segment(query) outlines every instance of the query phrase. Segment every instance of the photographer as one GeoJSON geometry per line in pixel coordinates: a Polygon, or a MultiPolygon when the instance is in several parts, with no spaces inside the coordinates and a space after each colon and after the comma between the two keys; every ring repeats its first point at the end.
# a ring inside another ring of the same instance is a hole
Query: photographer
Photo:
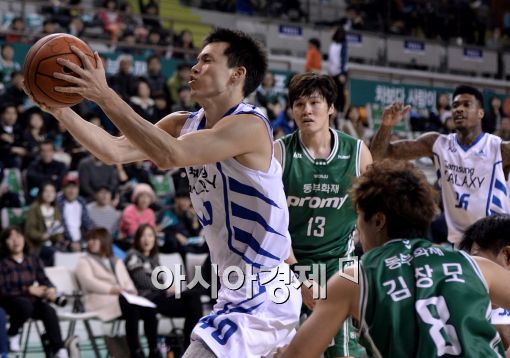
{"type": "Polygon", "coordinates": [[[10,316],[10,326],[8,332],[11,351],[20,351],[20,329],[29,318],[34,318],[43,322],[49,342],[49,347],[54,357],[63,358],[68,357],[61,335],[59,322],[55,311],[47,301],[63,304],[62,299],[58,297],[55,289],[44,272],[43,265],[38,257],[29,253],[24,237],[20,229],[16,227],[8,227],[0,235],[0,251],[1,255],[0,264],[0,304],[10,316]]]}

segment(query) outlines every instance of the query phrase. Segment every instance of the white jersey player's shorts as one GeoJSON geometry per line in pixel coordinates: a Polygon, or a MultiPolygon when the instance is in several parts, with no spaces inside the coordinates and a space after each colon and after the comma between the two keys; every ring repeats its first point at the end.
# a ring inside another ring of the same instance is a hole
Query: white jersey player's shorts
{"type": "MultiPolygon", "coordinates": [[[[292,284],[285,285],[288,289],[288,299],[282,303],[274,303],[279,299],[287,296],[286,289],[281,289],[283,283],[273,280],[263,285],[254,284],[253,294],[247,298],[245,286],[238,290],[231,290],[223,287],[219,290],[217,303],[211,313],[207,316],[203,317],[195,327],[192,334],[192,340],[201,340],[214,352],[217,357],[236,357],[251,358],[270,357],[275,353],[277,348],[288,344],[293,337],[298,324],[302,302],[300,289],[296,287],[297,279],[292,272],[292,284]],[[276,300],[271,293],[275,293],[276,300]]],[[[288,264],[282,263],[279,267],[288,270],[288,264]]]]}

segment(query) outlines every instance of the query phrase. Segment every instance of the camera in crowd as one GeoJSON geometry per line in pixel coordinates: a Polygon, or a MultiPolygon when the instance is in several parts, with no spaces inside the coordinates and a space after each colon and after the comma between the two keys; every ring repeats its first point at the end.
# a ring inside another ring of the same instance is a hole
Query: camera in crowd
{"type": "Polygon", "coordinates": [[[66,296],[64,295],[60,295],[56,297],[54,302],[53,303],[60,307],[63,307],[67,305],[68,301],[66,296]]]}

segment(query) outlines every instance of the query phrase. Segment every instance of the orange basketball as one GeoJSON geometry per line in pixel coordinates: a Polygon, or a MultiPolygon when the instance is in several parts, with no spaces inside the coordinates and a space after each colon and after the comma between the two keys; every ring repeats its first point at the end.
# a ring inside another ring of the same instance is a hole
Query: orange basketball
{"type": "Polygon", "coordinates": [[[95,58],[92,51],[85,42],[74,36],[61,33],[46,36],[37,41],[30,49],[25,58],[24,67],[24,82],[26,88],[36,101],[49,107],[59,108],[73,106],[81,101],[83,97],[77,94],[55,92],[54,87],[58,86],[65,87],[74,85],[70,83],[53,77],[54,72],[73,74],[69,69],[57,63],[57,58],[65,58],[83,67],[80,58],[71,50],[70,46],[74,45],[87,55],[93,66],[97,66],[95,58]]]}

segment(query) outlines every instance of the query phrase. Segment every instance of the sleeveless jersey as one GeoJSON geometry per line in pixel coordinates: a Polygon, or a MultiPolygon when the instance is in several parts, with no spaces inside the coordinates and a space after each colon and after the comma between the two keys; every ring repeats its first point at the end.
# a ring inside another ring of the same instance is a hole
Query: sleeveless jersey
{"type": "Polygon", "coordinates": [[[308,258],[316,260],[325,260],[347,256],[349,242],[355,228],[356,214],[348,194],[353,178],[360,175],[360,155],[361,141],[339,131],[330,129],[334,141],[330,156],[326,159],[313,159],[305,146],[300,141],[299,130],[283,138],[278,141],[281,146],[283,170],[283,179],[289,210],[290,220],[289,231],[291,235],[293,251],[297,259],[308,258]]]}
{"type": "Polygon", "coordinates": [[[424,239],[393,240],[380,247],[371,250],[362,257],[360,267],[360,341],[374,357],[406,358],[411,357],[505,357],[499,334],[489,321],[491,313],[491,305],[486,282],[477,264],[465,253],[448,248],[436,246],[424,239]]]}
{"type": "MultiPolygon", "coordinates": [[[[190,186],[190,194],[193,206],[204,229],[204,235],[210,251],[212,263],[217,264],[220,278],[226,267],[237,266],[244,270],[246,264],[251,264],[254,272],[262,267],[273,268],[277,266],[288,257],[290,246],[290,238],[288,232],[288,212],[281,178],[282,170],[277,160],[272,156],[270,167],[266,173],[245,167],[233,158],[209,164],[187,167],[186,171],[190,186]]],[[[190,115],[181,131],[181,136],[204,128],[206,120],[203,109],[190,115]]],[[[241,103],[228,111],[224,116],[239,114],[250,114],[262,118],[267,126],[268,134],[272,141],[272,131],[267,120],[255,106],[241,103]]],[[[238,120],[261,120],[256,118],[250,119],[243,118],[238,120]]]]}
{"type": "Polygon", "coordinates": [[[448,238],[451,243],[458,243],[467,227],[483,217],[499,213],[510,213],[510,199],[502,164],[501,145],[502,140],[498,137],[487,133],[481,133],[472,145],[468,147],[460,145],[456,134],[440,135],[433,145],[434,160],[441,189],[443,202],[445,209],[445,215],[449,230],[448,238]]]}

